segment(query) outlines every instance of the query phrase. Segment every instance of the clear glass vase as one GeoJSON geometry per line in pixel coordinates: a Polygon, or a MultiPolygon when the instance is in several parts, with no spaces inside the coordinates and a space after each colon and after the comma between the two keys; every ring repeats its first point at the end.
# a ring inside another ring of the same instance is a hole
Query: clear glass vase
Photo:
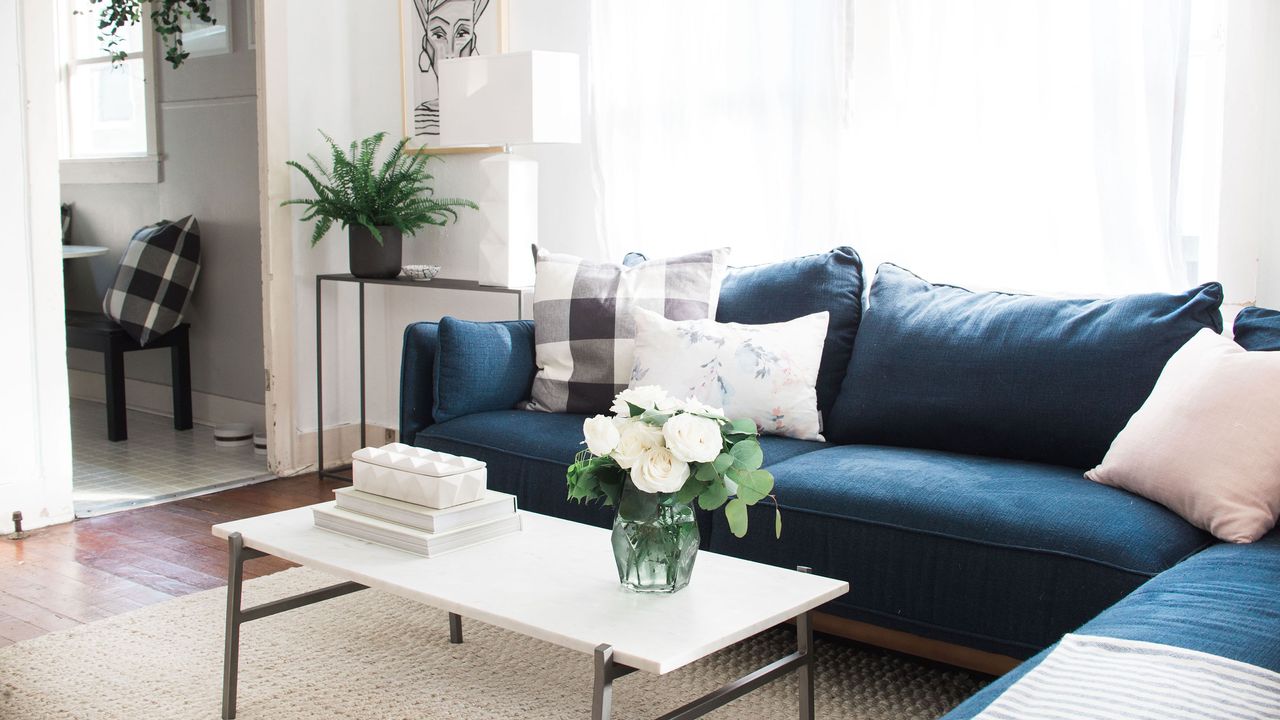
{"type": "Polygon", "coordinates": [[[612,546],[620,581],[628,590],[647,593],[673,593],[688,585],[696,559],[700,539],[693,508],[688,503],[658,504],[656,511],[649,518],[641,520],[624,520],[620,515],[615,518],[612,531],[612,546]]]}

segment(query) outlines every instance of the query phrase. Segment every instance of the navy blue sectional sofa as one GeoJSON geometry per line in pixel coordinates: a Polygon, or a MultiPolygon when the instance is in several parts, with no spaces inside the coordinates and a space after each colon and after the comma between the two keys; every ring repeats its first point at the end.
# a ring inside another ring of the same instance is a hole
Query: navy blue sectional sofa
{"type": "MultiPolygon", "coordinates": [[[[776,322],[827,309],[832,315],[817,388],[827,443],[766,436],[762,441],[784,517],[783,537],[760,531],[735,539],[719,513],[700,517],[705,548],[781,566],[809,565],[817,573],[850,581],[851,592],[823,609],[832,615],[926,639],[1035,662],[1042,651],[1076,628],[1150,639],[1177,637],[1176,616],[1198,615],[1202,649],[1234,647],[1257,639],[1224,637],[1237,627],[1226,608],[1204,613],[1220,580],[1256,598],[1238,611],[1264,607],[1273,625],[1269,649],[1241,653],[1280,670],[1274,638],[1280,612],[1275,577],[1280,571],[1280,543],[1273,537],[1255,547],[1224,547],[1159,504],[1083,478],[1150,391],[1169,356],[1202,327],[1221,330],[1221,286],[1209,284],[1180,293],[1090,301],[968,291],[929,283],[893,265],[880,266],[864,307],[862,262],[851,248],[840,249],[777,264],[732,270],[723,285],[717,320],[750,323],[776,322]]],[[[516,494],[524,509],[606,527],[613,521],[612,509],[567,502],[564,473],[581,444],[583,416],[546,414],[513,409],[526,397],[534,370],[531,323],[486,325],[448,320],[407,327],[401,369],[401,442],[479,458],[489,464],[491,487],[516,494]]],[[[996,685],[955,712],[975,712],[996,685]]]]}

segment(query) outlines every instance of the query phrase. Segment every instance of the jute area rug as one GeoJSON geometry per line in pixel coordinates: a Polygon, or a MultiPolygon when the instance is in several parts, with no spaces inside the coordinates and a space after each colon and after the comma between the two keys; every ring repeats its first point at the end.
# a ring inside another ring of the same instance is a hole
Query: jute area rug
{"type": "MultiPolygon", "coordinates": [[[[330,719],[432,719],[589,718],[592,671],[590,657],[473,621],[464,621],[464,645],[449,645],[445,613],[371,589],[244,625],[242,637],[239,715],[243,720],[330,719]]],[[[0,718],[7,720],[82,719],[179,720],[219,718],[225,590],[211,590],[0,649],[0,718]]],[[[818,640],[817,713],[821,718],[934,719],[979,689],[982,683],[969,675],[838,642],[818,640]]],[[[794,635],[776,628],[664,677],[636,673],[615,682],[615,718],[654,718],[794,648],[794,635]]],[[[795,718],[797,684],[789,677],[743,697],[709,717],[718,718],[795,718]]],[[[293,569],[246,583],[247,606],[332,583],[332,579],[310,569],[293,569]]]]}

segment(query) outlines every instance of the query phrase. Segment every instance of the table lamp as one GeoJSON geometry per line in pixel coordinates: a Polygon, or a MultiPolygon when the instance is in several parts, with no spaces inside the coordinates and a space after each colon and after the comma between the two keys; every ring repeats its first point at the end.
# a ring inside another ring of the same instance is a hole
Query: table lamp
{"type": "Polygon", "coordinates": [[[441,61],[439,68],[440,140],[443,146],[503,146],[504,152],[482,160],[479,164],[487,179],[486,188],[478,201],[483,229],[479,245],[479,279],[480,284],[525,288],[534,284],[534,262],[530,249],[537,241],[537,161],[510,152],[511,145],[581,142],[579,59],[574,53],[543,51],[521,52],[463,57],[441,61]]]}

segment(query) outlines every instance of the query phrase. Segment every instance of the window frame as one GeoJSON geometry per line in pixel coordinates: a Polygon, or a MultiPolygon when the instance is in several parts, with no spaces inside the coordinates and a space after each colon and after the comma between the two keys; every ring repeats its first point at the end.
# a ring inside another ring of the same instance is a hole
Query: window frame
{"type": "Polygon", "coordinates": [[[149,12],[141,12],[142,48],[139,58],[143,67],[145,132],[147,147],[145,153],[98,156],[76,156],[72,154],[70,134],[71,116],[71,76],[75,68],[92,66],[112,62],[108,54],[76,60],[73,0],[59,0],[59,93],[60,175],[62,184],[143,184],[160,182],[163,157],[160,148],[158,121],[157,72],[155,62],[155,37],[149,12]]]}

